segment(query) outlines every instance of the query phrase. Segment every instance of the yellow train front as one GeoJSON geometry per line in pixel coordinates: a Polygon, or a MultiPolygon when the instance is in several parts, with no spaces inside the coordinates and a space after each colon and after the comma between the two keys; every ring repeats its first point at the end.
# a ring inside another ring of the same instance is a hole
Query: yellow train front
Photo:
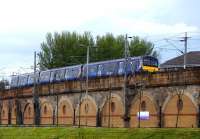
{"type": "Polygon", "coordinates": [[[142,59],[141,63],[142,69],[143,71],[150,72],[157,72],[159,70],[158,65],[158,59],[154,57],[150,56],[143,56],[142,59]]]}

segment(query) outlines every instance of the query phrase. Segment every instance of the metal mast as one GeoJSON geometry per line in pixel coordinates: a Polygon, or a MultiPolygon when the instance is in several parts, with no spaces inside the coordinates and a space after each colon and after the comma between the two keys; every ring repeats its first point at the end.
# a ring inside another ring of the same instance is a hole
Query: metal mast
{"type": "Polygon", "coordinates": [[[39,125],[40,123],[40,116],[39,103],[38,92],[37,94],[36,87],[37,84],[36,79],[36,52],[34,52],[34,80],[33,93],[33,97],[34,101],[33,99],[34,105],[34,123],[35,125],[39,125]]]}

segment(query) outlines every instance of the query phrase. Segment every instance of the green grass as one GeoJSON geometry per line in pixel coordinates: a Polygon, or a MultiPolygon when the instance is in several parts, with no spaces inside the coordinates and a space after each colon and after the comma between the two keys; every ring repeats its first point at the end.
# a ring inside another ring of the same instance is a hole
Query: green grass
{"type": "Polygon", "coordinates": [[[200,129],[193,129],[181,128],[177,129],[173,128],[168,129],[166,128],[161,129],[151,128],[129,129],[121,128],[49,128],[27,128],[29,127],[23,128],[24,127],[19,128],[15,128],[7,127],[9,128],[1,127],[0,130],[0,139],[200,139],[200,129]]]}

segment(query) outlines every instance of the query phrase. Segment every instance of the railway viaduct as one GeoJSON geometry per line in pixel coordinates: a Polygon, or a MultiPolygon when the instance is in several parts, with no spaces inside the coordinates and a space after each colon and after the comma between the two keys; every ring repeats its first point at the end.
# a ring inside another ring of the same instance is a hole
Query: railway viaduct
{"type": "MultiPolygon", "coordinates": [[[[184,70],[162,71],[155,73],[139,73],[134,75],[128,76],[126,84],[127,88],[125,94],[124,87],[125,85],[123,76],[98,78],[94,79],[89,79],[88,95],[85,94],[86,86],[85,80],[70,81],[59,83],[40,85],[36,85],[36,94],[39,100],[39,117],[40,125],[54,125],[77,126],[122,127],[200,127],[200,68],[184,70]],[[149,120],[138,120],[137,115],[137,111],[149,111],[149,120]]],[[[33,125],[34,123],[33,87],[27,87],[25,88],[21,88],[6,90],[0,92],[0,121],[1,125],[33,125]]]]}

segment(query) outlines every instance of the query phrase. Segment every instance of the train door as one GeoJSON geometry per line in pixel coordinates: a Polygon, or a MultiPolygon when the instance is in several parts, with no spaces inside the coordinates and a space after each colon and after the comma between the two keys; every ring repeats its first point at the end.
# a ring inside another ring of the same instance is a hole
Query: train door
{"type": "Polygon", "coordinates": [[[120,61],[122,62],[119,62],[119,65],[118,74],[121,75],[124,73],[124,62],[120,61]]]}
{"type": "Polygon", "coordinates": [[[102,73],[103,69],[102,65],[98,65],[98,69],[97,76],[102,76],[102,73]]]}

